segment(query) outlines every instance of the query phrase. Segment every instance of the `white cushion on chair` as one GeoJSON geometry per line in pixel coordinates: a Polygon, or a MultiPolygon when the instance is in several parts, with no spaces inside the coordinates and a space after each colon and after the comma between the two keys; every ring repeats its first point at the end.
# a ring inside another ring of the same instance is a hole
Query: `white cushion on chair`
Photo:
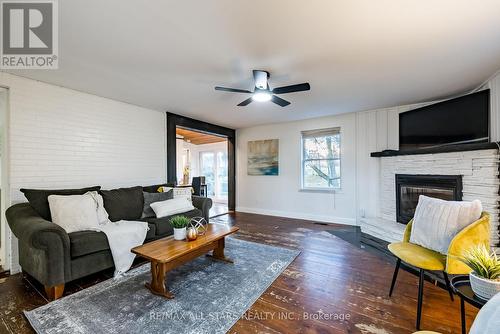
{"type": "Polygon", "coordinates": [[[461,201],[447,201],[420,195],[413,221],[410,239],[410,242],[438,252],[443,254],[447,254],[449,245],[454,237],[463,229],[480,218],[482,211],[482,206],[480,200],[475,200],[471,202],[461,201]]]}

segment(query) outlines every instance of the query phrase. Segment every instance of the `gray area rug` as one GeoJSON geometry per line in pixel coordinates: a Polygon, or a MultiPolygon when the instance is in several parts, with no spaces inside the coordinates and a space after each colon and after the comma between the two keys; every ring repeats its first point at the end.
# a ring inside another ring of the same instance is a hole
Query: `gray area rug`
{"type": "Polygon", "coordinates": [[[143,285],[150,280],[150,265],[146,264],[127,272],[127,276],[116,279],[111,279],[31,311],[24,313],[37,333],[177,333],[223,333],[227,332],[300,252],[292,250],[245,241],[233,238],[226,238],[226,255],[235,261],[234,265],[216,261],[203,256],[178,268],[167,275],[168,288],[175,294],[175,298],[170,300],[151,294],[143,285]]]}

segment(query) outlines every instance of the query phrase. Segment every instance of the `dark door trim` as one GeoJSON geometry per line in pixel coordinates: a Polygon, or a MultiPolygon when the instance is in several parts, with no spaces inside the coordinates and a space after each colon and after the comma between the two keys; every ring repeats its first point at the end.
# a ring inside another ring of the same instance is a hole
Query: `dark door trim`
{"type": "Polygon", "coordinates": [[[168,112],[167,113],[167,179],[168,183],[177,183],[176,176],[176,130],[177,126],[183,127],[208,133],[220,136],[226,137],[228,145],[228,206],[229,210],[235,210],[235,198],[236,194],[235,183],[235,130],[205,122],[168,112]]]}

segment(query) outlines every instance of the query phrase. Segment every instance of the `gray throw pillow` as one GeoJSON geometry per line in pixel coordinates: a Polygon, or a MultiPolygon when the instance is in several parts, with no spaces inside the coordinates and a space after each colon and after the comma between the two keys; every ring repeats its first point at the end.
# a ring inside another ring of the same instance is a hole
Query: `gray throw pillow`
{"type": "Polygon", "coordinates": [[[135,220],[140,219],[144,203],[143,198],[142,186],[136,186],[136,187],[112,189],[113,190],[102,190],[99,192],[103,198],[104,202],[104,207],[109,215],[109,219],[113,222],[121,220],[135,220]]]}
{"type": "Polygon", "coordinates": [[[154,217],[156,216],[153,210],[150,205],[153,203],[163,201],[170,199],[173,199],[173,193],[174,192],[171,191],[164,193],[155,193],[143,192],[144,198],[144,205],[142,214],[141,218],[147,218],[154,217]]]}

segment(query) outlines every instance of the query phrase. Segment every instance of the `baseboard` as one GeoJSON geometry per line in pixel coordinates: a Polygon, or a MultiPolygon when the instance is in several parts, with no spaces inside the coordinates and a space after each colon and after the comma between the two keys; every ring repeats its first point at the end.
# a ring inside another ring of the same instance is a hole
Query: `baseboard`
{"type": "Polygon", "coordinates": [[[16,265],[12,265],[10,269],[10,273],[11,275],[16,274],[21,272],[22,270],[21,266],[18,264],[16,265]]]}
{"type": "Polygon", "coordinates": [[[350,218],[329,216],[323,215],[317,215],[305,213],[289,212],[287,211],[271,210],[255,208],[241,207],[236,207],[236,211],[241,212],[257,214],[273,216],[281,217],[298,219],[309,220],[327,223],[343,224],[348,225],[356,225],[356,218],[350,218]]]}

